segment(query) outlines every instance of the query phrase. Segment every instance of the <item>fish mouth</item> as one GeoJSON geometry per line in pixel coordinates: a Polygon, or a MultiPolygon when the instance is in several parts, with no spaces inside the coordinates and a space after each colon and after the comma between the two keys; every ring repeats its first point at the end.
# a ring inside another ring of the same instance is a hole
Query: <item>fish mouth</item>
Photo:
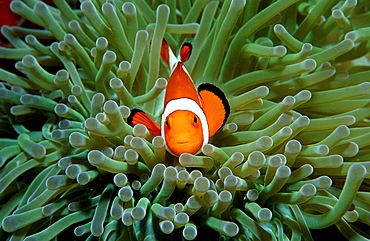
{"type": "Polygon", "coordinates": [[[189,143],[190,142],[184,141],[178,141],[180,142],[176,142],[172,144],[179,145],[185,145],[189,143]]]}
{"type": "Polygon", "coordinates": [[[191,138],[173,138],[168,141],[171,145],[179,145],[184,146],[182,145],[187,145],[191,144],[196,143],[196,139],[193,137],[189,137],[191,138]]]}
{"type": "Polygon", "coordinates": [[[193,154],[197,152],[201,147],[201,143],[195,138],[191,136],[191,137],[184,138],[182,137],[170,138],[166,140],[166,145],[168,150],[172,153],[177,156],[179,156],[183,153],[188,153],[193,154]]]}

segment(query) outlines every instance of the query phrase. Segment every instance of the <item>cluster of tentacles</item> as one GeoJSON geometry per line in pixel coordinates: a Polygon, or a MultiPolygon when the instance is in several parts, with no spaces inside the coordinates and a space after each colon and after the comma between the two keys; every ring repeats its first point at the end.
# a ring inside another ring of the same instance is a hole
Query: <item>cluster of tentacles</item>
{"type": "Polygon", "coordinates": [[[366,0],[279,0],[275,1],[215,0],[148,1],[138,0],[87,0],[71,5],[66,1],[55,0],[52,6],[36,0],[11,1],[10,9],[38,27],[2,26],[1,33],[14,48],[0,47],[1,68],[0,73],[0,240],[56,240],[60,237],[91,240],[97,237],[102,240],[189,240],[203,237],[242,240],[313,240],[312,230],[330,227],[348,239],[365,240],[370,238],[370,121],[370,66],[367,55],[370,49],[370,2],[366,0]],[[231,113],[227,123],[197,155],[183,154],[177,158],[166,151],[163,137],[151,135],[144,125],[128,126],[127,118],[133,108],[141,108],[159,121],[163,108],[163,91],[166,87],[169,69],[159,55],[163,38],[176,51],[185,39],[191,39],[193,46],[192,55],[185,65],[196,84],[211,82],[224,91],[230,103],[231,113]]]}

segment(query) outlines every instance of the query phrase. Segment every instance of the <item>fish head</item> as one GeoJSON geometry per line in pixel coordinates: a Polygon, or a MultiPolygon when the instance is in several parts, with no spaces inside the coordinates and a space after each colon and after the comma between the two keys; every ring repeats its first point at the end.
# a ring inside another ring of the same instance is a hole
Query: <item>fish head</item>
{"type": "Polygon", "coordinates": [[[184,110],[177,110],[168,115],[165,120],[164,127],[164,136],[166,143],[167,148],[175,155],[179,156],[183,153],[195,154],[202,148],[203,142],[203,129],[201,121],[199,117],[194,113],[190,111],[184,110]]]}

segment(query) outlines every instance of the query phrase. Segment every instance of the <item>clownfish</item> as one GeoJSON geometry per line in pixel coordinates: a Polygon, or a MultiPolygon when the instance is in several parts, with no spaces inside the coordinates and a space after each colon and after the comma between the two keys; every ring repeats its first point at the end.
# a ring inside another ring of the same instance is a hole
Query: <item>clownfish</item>
{"type": "Polygon", "coordinates": [[[183,153],[195,154],[199,153],[204,145],[208,143],[210,137],[214,135],[225,123],[230,113],[230,106],[223,92],[217,87],[208,83],[203,83],[196,88],[193,81],[184,64],[185,61],[189,59],[191,52],[193,46],[189,43],[185,42],[180,49],[179,57],[176,58],[166,42],[163,39],[161,51],[161,56],[172,70],[165,92],[164,107],[160,125],[155,122],[149,115],[138,109],[133,109],[126,122],[132,126],[139,124],[145,125],[150,132],[156,136],[162,136],[165,142],[166,149],[175,156],[179,156],[183,153]]]}

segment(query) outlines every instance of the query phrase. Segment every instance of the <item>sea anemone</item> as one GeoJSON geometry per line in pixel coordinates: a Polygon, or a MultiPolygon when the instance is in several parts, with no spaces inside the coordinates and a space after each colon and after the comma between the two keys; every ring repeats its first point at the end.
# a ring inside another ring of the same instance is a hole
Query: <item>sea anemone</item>
{"type": "Polygon", "coordinates": [[[0,199],[1,240],[56,240],[60,238],[112,240],[190,240],[204,238],[227,240],[312,240],[324,233],[316,230],[329,230],[333,236],[356,240],[370,239],[370,123],[370,65],[367,54],[370,48],[370,2],[366,0],[265,0],[188,0],[174,1],[114,0],[54,1],[54,6],[35,0],[13,0],[10,5],[11,10],[39,28],[28,28],[24,26],[2,26],[1,32],[14,48],[0,47],[1,68],[0,73],[0,199]],[[163,97],[170,71],[159,55],[163,38],[176,53],[185,39],[193,43],[192,55],[185,65],[197,85],[205,82],[212,83],[224,91],[230,103],[231,114],[226,124],[197,155],[183,154],[178,158],[167,152],[162,136],[153,137],[144,125],[129,126],[126,120],[133,108],[140,108],[159,121],[163,108],[163,97]]]}

